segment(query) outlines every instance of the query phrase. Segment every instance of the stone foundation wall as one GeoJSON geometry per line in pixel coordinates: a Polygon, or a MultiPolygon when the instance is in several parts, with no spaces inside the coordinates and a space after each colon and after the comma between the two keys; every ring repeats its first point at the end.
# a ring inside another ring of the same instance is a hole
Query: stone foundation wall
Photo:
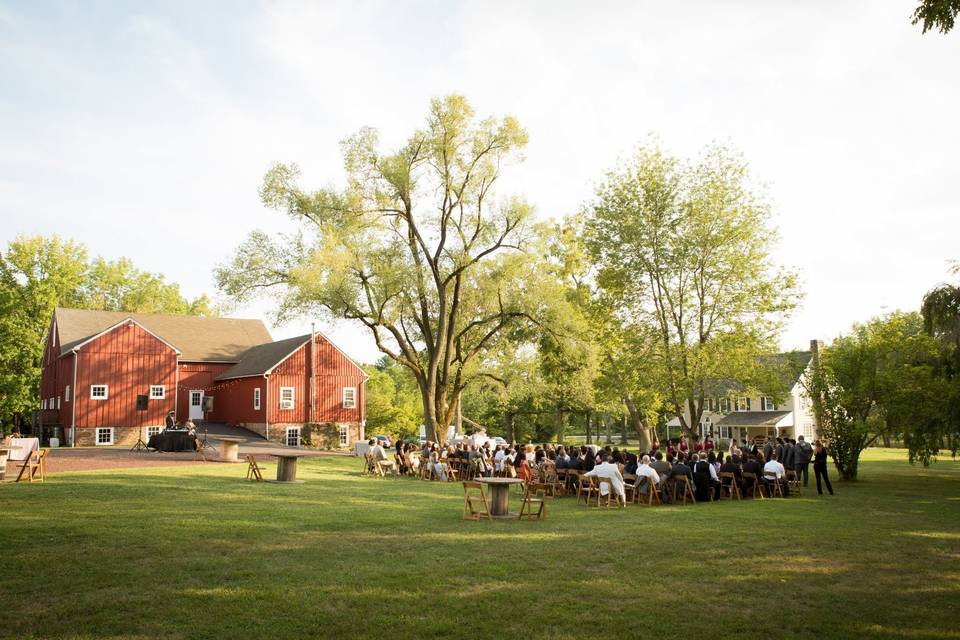
{"type": "MultiPolygon", "coordinates": [[[[113,427],[113,445],[134,446],[141,435],[145,443],[149,440],[146,432],[146,428],[134,427],[113,427]]],[[[104,445],[97,445],[97,428],[77,428],[75,446],[106,446],[104,445]]],[[[61,446],[70,444],[68,439],[66,442],[61,442],[61,446]]]]}
{"type": "Polygon", "coordinates": [[[301,447],[324,450],[353,450],[354,444],[361,439],[361,427],[359,423],[279,423],[270,425],[269,439],[280,444],[287,444],[287,428],[297,428],[299,431],[301,447]],[[340,443],[340,426],[346,426],[348,431],[348,443],[342,447],[340,443]]]}

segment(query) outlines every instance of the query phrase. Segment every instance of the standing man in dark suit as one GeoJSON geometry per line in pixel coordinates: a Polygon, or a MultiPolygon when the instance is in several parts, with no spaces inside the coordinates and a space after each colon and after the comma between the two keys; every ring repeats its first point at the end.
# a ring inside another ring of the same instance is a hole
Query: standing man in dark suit
{"type": "Polygon", "coordinates": [[[808,468],[813,456],[813,448],[809,443],[804,440],[804,435],[799,435],[795,450],[795,455],[794,466],[798,480],[802,477],[803,486],[806,487],[808,484],[809,475],[808,468]]]}
{"type": "Polygon", "coordinates": [[[169,430],[174,428],[176,424],[175,417],[175,412],[170,410],[166,417],[165,422],[165,428],[169,430]]]}

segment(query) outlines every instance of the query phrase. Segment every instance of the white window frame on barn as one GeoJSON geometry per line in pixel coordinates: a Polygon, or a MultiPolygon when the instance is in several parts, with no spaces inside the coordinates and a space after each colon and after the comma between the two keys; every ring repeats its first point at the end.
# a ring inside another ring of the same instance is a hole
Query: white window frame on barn
{"type": "Polygon", "coordinates": [[[776,411],[776,406],[772,398],[764,395],[761,399],[761,410],[766,411],[776,411]]]}
{"type": "Polygon", "coordinates": [[[285,444],[289,446],[300,447],[300,440],[301,436],[299,427],[287,427],[285,436],[285,444]],[[293,441],[291,444],[291,439],[293,441]]]}
{"type": "Polygon", "coordinates": [[[42,398],[41,403],[41,410],[46,410],[47,408],[47,400],[46,398],[42,398]]]}
{"type": "Polygon", "coordinates": [[[151,385],[150,388],[149,399],[165,399],[165,385],[151,385]]]}
{"type": "Polygon", "coordinates": [[[342,407],[350,409],[356,408],[356,387],[344,387],[342,390],[342,407]]]}
{"type": "Polygon", "coordinates": [[[295,407],[295,387],[280,387],[279,400],[279,408],[287,410],[294,409],[295,407]],[[289,394],[289,398],[284,398],[285,394],[289,394]]]}
{"type": "Polygon", "coordinates": [[[70,402],[70,397],[71,389],[70,385],[66,385],[65,387],[64,396],[64,402],[70,402]]]}
{"type": "Polygon", "coordinates": [[[61,396],[58,395],[56,398],[56,409],[59,410],[60,410],[61,406],[61,396]]]}
{"type": "Polygon", "coordinates": [[[146,438],[148,442],[152,436],[157,435],[162,431],[163,427],[159,426],[146,426],[146,438]]]}
{"type": "Polygon", "coordinates": [[[114,427],[97,427],[95,437],[96,439],[95,444],[98,446],[108,446],[114,444],[114,427]],[[103,434],[107,436],[107,438],[102,439],[103,434]]]}
{"type": "Polygon", "coordinates": [[[109,385],[101,384],[92,384],[90,387],[90,398],[93,400],[107,400],[109,397],[109,385]],[[102,389],[103,391],[102,395],[99,395],[96,393],[97,389],[102,389]]]}
{"type": "Polygon", "coordinates": [[[254,404],[254,410],[261,410],[261,389],[257,386],[254,390],[254,394],[253,398],[254,404]]]}
{"type": "Polygon", "coordinates": [[[339,425],[339,441],[341,447],[349,447],[349,425],[339,425]]]}

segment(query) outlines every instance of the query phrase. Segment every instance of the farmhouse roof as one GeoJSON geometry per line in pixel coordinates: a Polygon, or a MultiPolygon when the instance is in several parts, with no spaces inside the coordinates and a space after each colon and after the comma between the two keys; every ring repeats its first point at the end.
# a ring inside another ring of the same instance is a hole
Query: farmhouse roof
{"type": "Polygon", "coordinates": [[[311,335],[305,335],[260,345],[254,346],[246,352],[240,362],[218,376],[216,380],[224,380],[228,379],[263,375],[269,372],[298,349],[309,342],[311,335]]]}
{"type": "Polygon", "coordinates": [[[61,346],[61,355],[68,353],[74,348],[129,318],[134,320],[146,329],[181,352],[181,361],[239,362],[245,353],[255,346],[270,342],[272,338],[261,320],[239,319],[212,317],[83,310],[58,307],[55,312],[55,320],[61,346]]]}
{"type": "Polygon", "coordinates": [[[739,411],[728,414],[716,422],[716,425],[723,426],[745,427],[758,426],[774,426],[782,419],[790,415],[790,411],[739,411]]]}

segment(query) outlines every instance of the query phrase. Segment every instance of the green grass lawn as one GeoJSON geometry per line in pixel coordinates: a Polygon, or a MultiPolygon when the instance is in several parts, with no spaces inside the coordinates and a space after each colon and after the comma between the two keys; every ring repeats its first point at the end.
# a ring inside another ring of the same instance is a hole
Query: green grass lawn
{"type": "Polygon", "coordinates": [[[928,470],[907,464],[904,450],[867,452],[858,484],[835,483],[837,496],[818,498],[813,487],[802,498],[604,511],[575,506],[573,498],[551,501],[546,522],[463,522],[461,485],[362,477],[354,458],[312,459],[301,463],[302,486],[243,482],[244,466],[223,464],[54,475],[44,485],[0,485],[1,636],[15,638],[210,638],[429,637],[782,638],[960,638],[960,462],[940,461],[928,470]]]}

